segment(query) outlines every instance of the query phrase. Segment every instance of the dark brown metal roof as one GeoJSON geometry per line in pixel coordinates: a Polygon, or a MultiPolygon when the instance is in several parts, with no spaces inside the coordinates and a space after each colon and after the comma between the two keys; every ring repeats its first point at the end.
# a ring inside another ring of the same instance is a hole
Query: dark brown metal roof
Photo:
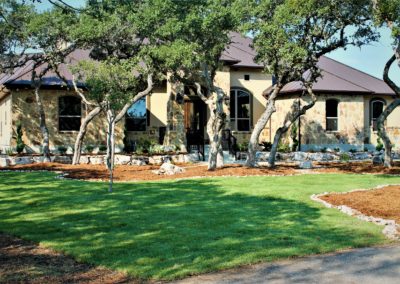
{"type": "MultiPolygon", "coordinates": [[[[327,57],[321,57],[321,58],[318,64],[322,71],[321,76],[313,86],[314,93],[348,93],[390,95],[395,95],[394,91],[382,80],[349,66],[327,57]]],[[[302,92],[305,90],[301,82],[291,82],[282,89],[281,94],[286,94],[302,92]]],[[[265,94],[269,93],[267,88],[265,94]]]]}

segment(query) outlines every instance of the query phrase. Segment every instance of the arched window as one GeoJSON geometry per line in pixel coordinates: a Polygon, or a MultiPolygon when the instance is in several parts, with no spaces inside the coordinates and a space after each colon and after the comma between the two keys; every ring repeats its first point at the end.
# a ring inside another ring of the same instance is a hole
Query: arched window
{"type": "Polygon", "coordinates": [[[251,129],[252,106],[251,105],[251,94],[245,90],[239,89],[232,89],[230,93],[230,115],[231,129],[238,131],[250,131],[251,129]]]}
{"type": "Polygon", "coordinates": [[[372,99],[370,103],[370,119],[373,130],[373,131],[377,131],[378,129],[377,125],[377,121],[379,117],[382,113],[384,109],[385,104],[386,104],[384,100],[380,99],[372,99]]]}
{"type": "Polygon", "coordinates": [[[338,131],[338,107],[339,101],[334,99],[330,99],[326,100],[326,130],[329,131],[338,131]]]}
{"type": "Polygon", "coordinates": [[[81,124],[81,114],[82,110],[81,99],[75,96],[63,96],[59,98],[59,105],[58,103],[59,109],[59,131],[79,131],[81,124]]]}
{"type": "Polygon", "coordinates": [[[145,97],[134,103],[128,110],[125,119],[126,127],[127,131],[146,131],[147,117],[146,97],[145,99],[145,97]]]}

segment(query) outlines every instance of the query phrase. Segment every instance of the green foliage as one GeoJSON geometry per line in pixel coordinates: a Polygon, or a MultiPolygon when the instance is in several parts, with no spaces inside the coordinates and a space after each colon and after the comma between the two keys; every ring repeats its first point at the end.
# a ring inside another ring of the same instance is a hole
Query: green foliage
{"type": "Polygon", "coordinates": [[[23,141],[22,136],[23,138],[22,123],[21,121],[18,121],[16,125],[16,131],[17,135],[16,140],[16,152],[19,154],[21,154],[25,148],[26,145],[25,144],[23,141]]]}
{"type": "Polygon", "coordinates": [[[377,138],[376,152],[377,151],[382,151],[384,148],[384,146],[380,138],[377,138]]]}
{"type": "Polygon", "coordinates": [[[99,151],[103,153],[106,152],[107,148],[107,146],[103,144],[104,145],[100,145],[99,147],[99,151]]]}
{"type": "Polygon", "coordinates": [[[94,146],[89,144],[85,146],[85,149],[87,153],[92,153],[94,150],[94,146]]]}
{"type": "Polygon", "coordinates": [[[384,184],[400,184],[400,176],[348,174],[326,174],[270,177],[214,178],[149,182],[117,183],[113,194],[103,194],[105,183],[54,179],[57,174],[44,172],[22,173],[8,172],[0,174],[0,210],[2,214],[0,221],[0,231],[33,241],[71,256],[81,261],[125,272],[137,279],[170,280],[196,274],[237,267],[250,264],[337,251],[345,249],[389,243],[381,232],[381,227],[324,207],[310,199],[310,195],[326,192],[346,192],[354,189],[375,187],[384,184]]]}
{"type": "Polygon", "coordinates": [[[281,141],[280,141],[278,145],[278,152],[285,153],[289,153],[291,152],[291,148],[289,143],[281,141]]]}
{"type": "Polygon", "coordinates": [[[338,153],[339,151],[340,153],[340,148],[334,148],[334,151],[338,153]]]}
{"type": "Polygon", "coordinates": [[[62,155],[66,154],[66,153],[68,149],[66,146],[60,145],[61,146],[57,146],[57,151],[60,152],[58,153],[62,155]]]}
{"type": "Polygon", "coordinates": [[[396,45],[400,44],[399,38],[400,34],[400,0],[375,0],[376,4],[374,11],[375,19],[375,23],[379,26],[390,26],[392,31],[392,35],[395,41],[394,44],[396,45]]]}
{"type": "Polygon", "coordinates": [[[9,155],[10,156],[14,154],[13,150],[11,148],[7,148],[6,151],[6,155],[9,155]]]}
{"type": "Polygon", "coordinates": [[[354,153],[358,152],[357,149],[353,148],[352,147],[349,151],[350,153],[354,153]]]}
{"type": "Polygon", "coordinates": [[[340,161],[345,162],[349,162],[351,158],[349,154],[347,153],[342,153],[340,156],[340,161]]]}
{"type": "Polygon", "coordinates": [[[245,142],[239,143],[237,145],[237,150],[240,152],[247,152],[248,150],[249,143],[247,141],[243,141],[245,142]]]}
{"type": "Polygon", "coordinates": [[[321,150],[322,153],[326,153],[327,152],[327,148],[325,147],[324,146],[321,150]]]}
{"type": "Polygon", "coordinates": [[[124,127],[124,131],[123,144],[124,145],[123,150],[124,153],[131,153],[133,151],[133,147],[130,139],[129,138],[129,133],[127,129],[127,128],[126,124],[124,127]]]}
{"type": "Polygon", "coordinates": [[[267,142],[265,141],[261,143],[263,147],[263,151],[269,152],[270,150],[271,152],[272,144],[271,142],[267,142]]]}

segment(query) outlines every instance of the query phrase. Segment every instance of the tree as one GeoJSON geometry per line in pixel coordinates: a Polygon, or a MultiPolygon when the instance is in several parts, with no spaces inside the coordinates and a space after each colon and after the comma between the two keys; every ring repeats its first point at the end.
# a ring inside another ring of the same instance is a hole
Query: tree
{"type": "Polygon", "coordinates": [[[277,130],[269,159],[270,166],[274,166],[278,144],[283,134],[287,132],[296,120],[315,104],[317,98],[312,90],[312,85],[320,76],[320,70],[317,63],[320,57],[334,50],[351,45],[360,46],[370,41],[375,40],[377,36],[368,21],[371,17],[371,9],[367,0],[358,0],[354,1],[346,0],[337,1],[297,0],[255,0],[249,5],[248,20],[245,26],[245,30],[254,34],[254,46],[257,53],[256,60],[265,66],[265,71],[272,74],[276,83],[268,92],[265,111],[257,122],[250,138],[248,156],[246,165],[250,167],[256,166],[256,155],[260,134],[275,111],[275,102],[278,95],[284,86],[291,82],[298,81],[302,83],[309,102],[300,107],[286,119],[283,125],[277,130]],[[354,26],[354,30],[349,29],[354,26]]]}
{"type": "Polygon", "coordinates": [[[115,153],[115,128],[117,123],[123,119],[130,106],[150,93],[153,87],[153,72],[146,67],[141,66],[140,61],[136,58],[122,59],[112,58],[98,62],[88,60],[79,62],[74,68],[76,72],[80,75],[80,78],[85,80],[85,86],[87,90],[87,96],[90,100],[98,102],[98,106],[106,112],[107,122],[107,144],[106,165],[110,175],[109,182],[109,192],[112,192],[113,188],[114,155],[115,153]],[[147,87],[145,87],[145,82],[144,77],[147,73],[147,87]]]}
{"type": "Polygon", "coordinates": [[[393,166],[392,151],[392,144],[385,127],[385,123],[388,117],[400,104],[400,86],[395,83],[389,76],[389,72],[391,68],[395,63],[395,61],[400,68],[400,0],[373,0],[374,13],[375,17],[375,23],[379,26],[386,26],[391,29],[393,40],[393,54],[386,64],[383,73],[383,79],[395,93],[395,98],[385,109],[379,117],[377,121],[378,135],[384,143],[385,153],[384,162],[384,166],[389,168],[393,166]]]}
{"type": "Polygon", "coordinates": [[[164,1],[166,22],[156,32],[157,37],[166,44],[157,54],[162,56],[166,70],[171,74],[170,81],[175,84],[185,84],[207,105],[210,116],[207,125],[207,131],[210,142],[210,149],[208,165],[208,170],[214,170],[223,165],[223,153],[221,143],[223,131],[226,125],[228,96],[224,90],[216,85],[215,80],[218,72],[223,67],[220,61],[220,57],[230,41],[229,33],[237,28],[238,22],[235,16],[235,7],[231,1],[222,0],[187,1],[172,0],[164,1]]]}

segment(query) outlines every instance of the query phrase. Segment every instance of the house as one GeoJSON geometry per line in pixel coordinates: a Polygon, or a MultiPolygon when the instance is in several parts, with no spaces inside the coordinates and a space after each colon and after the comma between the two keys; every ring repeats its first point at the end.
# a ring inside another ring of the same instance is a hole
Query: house
{"type": "MultiPolygon", "coordinates": [[[[383,81],[325,57],[320,60],[323,76],[313,87],[319,98],[316,104],[299,122],[299,133],[302,149],[329,147],[349,148],[366,146],[371,147],[376,143],[375,121],[385,105],[390,103],[394,94],[383,81]]],[[[151,95],[132,106],[129,110],[124,121],[117,125],[116,134],[117,143],[121,149],[123,137],[127,134],[130,141],[150,140],[160,144],[164,143],[182,145],[194,138],[201,143],[207,143],[206,124],[208,114],[206,105],[198,98],[185,89],[184,94],[177,94],[170,82],[166,81],[155,87],[151,95]]],[[[239,143],[247,141],[255,124],[265,108],[266,101],[265,90],[272,86],[272,76],[263,73],[263,67],[254,61],[255,52],[251,47],[252,40],[237,33],[231,33],[232,41],[221,57],[222,68],[217,72],[215,83],[230,95],[229,128],[239,143]]],[[[41,137],[34,93],[30,83],[31,64],[27,64],[10,75],[2,75],[0,79],[0,149],[15,147],[14,133],[17,120],[22,122],[27,151],[40,152],[41,137]]],[[[74,91],[68,88],[55,74],[49,73],[44,79],[41,92],[46,110],[46,119],[50,134],[50,148],[55,149],[59,146],[73,146],[82,118],[88,111],[74,91]]],[[[279,127],[291,106],[303,92],[302,87],[299,83],[292,83],[284,87],[277,101],[277,111],[273,116],[260,137],[260,141],[272,141],[275,131],[279,127]]],[[[104,117],[99,116],[90,124],[85,140],[85,144],[98,146],[106,143],[106,127],[104,117]]],[[[388,119],[388,127],[393,141],[399,141],[400,111],[396,110],[388,119]]],[[[88,51],[78,50],[69,55],[71,63],[88,58],[88,51]]],[[[61,66],[60,71],[68,81],[72,78],[67,66],[61,66]]]]}

